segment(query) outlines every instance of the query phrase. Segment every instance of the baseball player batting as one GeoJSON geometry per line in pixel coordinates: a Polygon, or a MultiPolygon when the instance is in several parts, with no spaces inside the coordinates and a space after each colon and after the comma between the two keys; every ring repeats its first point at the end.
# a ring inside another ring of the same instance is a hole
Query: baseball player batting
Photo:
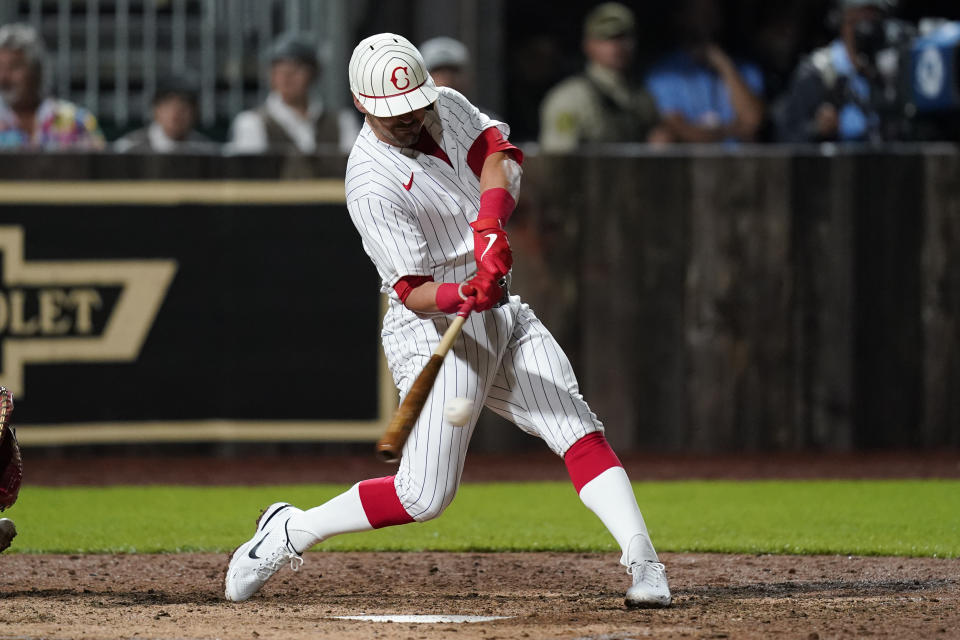
{"type": "Polygon", "coordinates": [[[600,518],[622,549],[621,561],[633,578],[624,601],[631,607],[663,607],[672,602],[663,564],[659,562],[625,471],[603,435],[603,426],[580,395],[576,378],[562,349],[528,306],[506,289],[513,260],[505,228],[518,199],[523,153],[508,141],[509,127],[484,115],[457,91],[435,85],[418,50],[404,37],[384,32],[359,42],[349,62],[349,83],[356,108],[365,115],[365,123],[349,156],[345,183],[348,210],[390,300],[383,324],[381,341],[402,400],[468,297],[474,305],[441,368],[403,449],[396,475],[362,481],[328,502],[305,511],[285,503],[272,504],[262,514],[252,538],[233,552],[225,581],[227,600],[245,601],[287,562],[296,571],[303,562],[302,552],[333,536],[437,518],[453,500],[463,471],[466,452],[481,407],[486,406],[542,440],[563,460],[582,502],[600,518]],[[472,399],[474,410],[461,427],[444,418],[444,405],[453,398],[472,399]]]}

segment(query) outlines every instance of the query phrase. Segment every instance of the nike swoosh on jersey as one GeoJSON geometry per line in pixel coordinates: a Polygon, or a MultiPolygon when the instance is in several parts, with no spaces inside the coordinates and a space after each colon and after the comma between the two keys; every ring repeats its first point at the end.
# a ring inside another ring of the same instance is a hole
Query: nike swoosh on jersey
{"type": "Polygon", "coordinates": [[[488,238],[488,245],[481,254],[480,259],[481,263],[487,252],[491,249],[497,238],[497,234],[492,233],[487,235],[483,237],[488,238]]]}
{"type": "Polygon", "coordinates": [[[411,173],[409,182],[403,185],[405,189],[409,191],[411,189],[413,182],[414,177],[414,173],[412,171],[411,173]]]}
{"type": "Polygon", "coordinates": [[[261,558],[255,553],[261,545],[265,539],[269,535],[269,531],[259,540],[255,546],[250,549],[248,556],[252,559],[257,559],[261,558]]]}

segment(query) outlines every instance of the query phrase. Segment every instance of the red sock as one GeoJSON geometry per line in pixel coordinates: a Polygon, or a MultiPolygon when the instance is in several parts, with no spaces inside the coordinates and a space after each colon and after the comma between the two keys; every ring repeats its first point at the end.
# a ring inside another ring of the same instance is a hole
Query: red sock
{"type": "Polygon", "coordinates": [[[581,438],[569,448],[563,458],[574,486],[578,494],[585,485],[605,471],[613,467],[623,467],[618,458],[601,432],[593,432],[581,438]]]}
{"type": "Polygon", "coordinates": [[[413,518],[406,511],[397,495],[394,483],[395,476],[391,476],[362,481],[359,485],[360,500],[365,514],[371,526],[375,529],[413,522],[413,518]]]}

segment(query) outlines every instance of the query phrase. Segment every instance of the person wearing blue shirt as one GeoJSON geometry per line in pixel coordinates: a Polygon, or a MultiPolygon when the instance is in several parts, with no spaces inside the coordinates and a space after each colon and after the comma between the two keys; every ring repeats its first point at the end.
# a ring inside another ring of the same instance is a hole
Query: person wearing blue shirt
{"type": "Polygon", "coordinates": [[[840,0],[840,36],[828,45],[813,52],[798,65],[782,103],[778,106],[774,117],[778,142],[823,142],[827,141],[854,142],[869,140],[879,135],[880,117],[871,105],[871,87],[865,75],[867,62],[857,53],[855,34],[859,23],[881,20],[892,6],[891,0],[840,0]]]}
{"type": "Polygon", "coordinates": [[[735,61],[715,43],[722,28],[722,12],[716,0],[686,0],[679,3],[676,14],[682,45],[652,65],[646,77],[646,86],[655,99],[664,124],[678,141],[693,142],[753,141],[764,123],[763,78],[761,70],[754,64],[735,61]]]}

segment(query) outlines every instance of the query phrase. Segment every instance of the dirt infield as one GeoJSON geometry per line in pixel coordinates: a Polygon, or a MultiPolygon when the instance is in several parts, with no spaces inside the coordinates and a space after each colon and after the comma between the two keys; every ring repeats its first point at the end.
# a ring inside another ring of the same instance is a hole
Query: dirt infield
{"type": "Polygon", "coordinates": [[[621,602],[627,579],[613,554],[310,553],[298,575],[284,569],[252,600],[234,605],[221,599],[226,555],[190,554],[159,556],[0,556],[0,638],[218,638],[231,639],[372,638],[425,639],[562,638],[566,639],[681,638],[796,638],[804,640],[850,637],[906,638],[960,638],[960,560],[841,557],[739,556],[703,554],[664,554],[675,595],[674,606],[666,610],[626,610],[621,602]],[[490,622],[455,624],[381,623],[337,620],[332,617],[361,614],[457,614],[508,617],[490,622]]]}
{"type": "MultiPolygon", "coordinates": [[[[0,555],[0,638],[282,639],[321,638],[430,640],[440,638],[467,640],[498,638],[604,640],[635,638],[793,638],[804,640],[856,637],[899,638],[960,638],[960,560],[819,556],[737,556],[713,554],[663,554],[674,594],[674,605],[666,610],[625,610],[622,600],[628,579],[615,554],[512,553],[312,553],[298,575],[285,569],[251,600],[240,604],[225,603],[222,593],[226,554],[83,556],[0,555]],[[414,614],[506,616],[503,620],[457,624],[376,623],[333,619],[364,614],[414,614]]],[[[205,484],[247,484],[317,482],[349,483],[391,471],[365,455],[328,457],[290,456],[198,459],[194,457],[94,458],[31,455],[27,450],[28,482],[39,485],[142,483],[205,484]]],[[[767,455],[715,457],[622,455],[624,464],[634,479],[725,478],[805,478],[960,477],[960,452],[931,454],[767,455]]],[[[474,456],[468,463],[464,481],[505,480],[565,480],[563,465],[553,456],[535,453],[514,461],[495,456],[474,456]]]]}

